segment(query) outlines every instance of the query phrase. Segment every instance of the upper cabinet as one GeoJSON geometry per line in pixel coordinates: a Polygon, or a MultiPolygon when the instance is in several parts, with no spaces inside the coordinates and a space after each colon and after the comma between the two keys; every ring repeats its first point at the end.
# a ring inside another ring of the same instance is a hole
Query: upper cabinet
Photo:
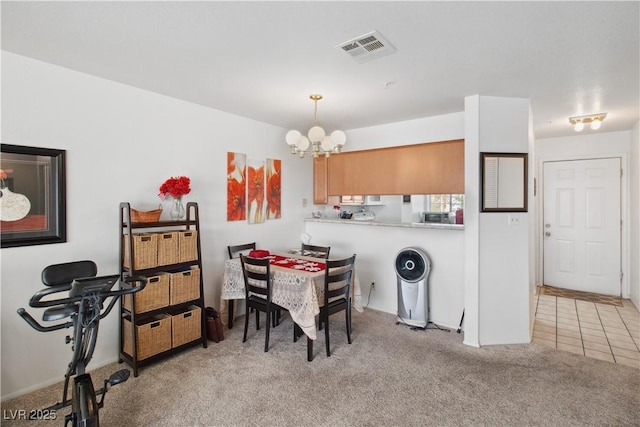
{"type": "Polygon", "coordinates": [[[328,171],[328,158],[324,156],[321,156],[313,159],[313,182],[314,204],[328,204],[328,185],[327,181],[328,171]]]}
{"type": "Polygon", "coordinates": [[[314,199],[317,204],[326,203],[327,198],[315,197],[326,186],[326,195],[373,194],[401,195],[406,194],[464,194],[464,140],[438,142],[378,149],[346,152],[326,158],[325,157],[314,159],[314,199]],[[327,174],[321,175],[324,167],[327,174]]]}

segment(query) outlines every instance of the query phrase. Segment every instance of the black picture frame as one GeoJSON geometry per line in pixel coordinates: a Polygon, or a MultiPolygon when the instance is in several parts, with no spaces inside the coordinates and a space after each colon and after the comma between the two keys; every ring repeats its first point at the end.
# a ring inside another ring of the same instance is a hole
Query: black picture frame
{"type": "Polygon", "coordinates": [[[1,144],[0,163],[0,239],[2,248],[59,243],[66,243],[66,172],[65,168],[66,154],[65,150],[1,144]]]}
{"type": "Polygon", "coordinates": [[[502,153],[480,152],[481,212],[528,212],[528,153],[502,153]]]}

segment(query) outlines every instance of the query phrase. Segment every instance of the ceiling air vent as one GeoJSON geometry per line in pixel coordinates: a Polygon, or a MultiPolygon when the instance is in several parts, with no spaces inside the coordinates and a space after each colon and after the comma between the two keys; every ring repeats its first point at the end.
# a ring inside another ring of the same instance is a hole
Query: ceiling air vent
{"type": "Polygon", "coordinates": [[[396,51],[394,47],[377,32],[375,31],[363,35],[339,44],[336,47],[341,49],[352,57],[358,62],[361,63],[383,56],[390,54],[396,51]]]}

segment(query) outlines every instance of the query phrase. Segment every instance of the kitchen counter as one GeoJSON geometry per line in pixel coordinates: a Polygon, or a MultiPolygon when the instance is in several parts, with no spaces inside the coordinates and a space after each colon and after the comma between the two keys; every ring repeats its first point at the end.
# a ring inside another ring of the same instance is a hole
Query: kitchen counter
{"type": "Polygon", "coordinates": [[[464,230],[464,225],[460,224],[429,223],[411,223],[391,222],[371,220],[361,221],[351,219],[311,218],[304,218],[304,222],[330,223],[341,224],[347,224],[367,226],[397,227],[408,228],[421,228],[436,229],[457,230],[461,231],[464,230]]]}

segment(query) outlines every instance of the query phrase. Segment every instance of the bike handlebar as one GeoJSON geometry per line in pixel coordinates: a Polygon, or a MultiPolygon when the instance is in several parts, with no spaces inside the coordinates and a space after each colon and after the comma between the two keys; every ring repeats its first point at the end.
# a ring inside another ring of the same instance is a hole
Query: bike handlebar
{"type": "Polygon", "coordinates": [[[68,291],[72,288],[70,284],[68,285],[64,285],[54,286],[37,291],[29,300],[29,306],[34,307],[47,307],[64,304],[61,300],[57,300],[41,301],[41,299],[47,296],[55,293],[68,291]]]}
{"type": "MultiPolygon", "coordinates": [[[[67,284],[43,289],[35,293],[30,299],[29,304],[32,307],[50,307],[60,305],[65,305],[77,302],[88,296],[86,295],[69,296],[65,298],[42,301],[42,298],[55,293],[64,292],[71,290],[71,285],[67,284]]],[[[98,292],[98,291],[89,293],[88,295],[97,296],[104,299],[141,291],[144,287],[146,283],[146,279],[142,277],[126,277],[120,280],[121,285],[119,289],[114,291],[98,292]],[[133,287],[129,282],[137,282],[142,285],[133,287]],[[128,283],[123,283],[123,281],[128,283]]]]}
{"type": "Polygon", "coordinates": [[[17,312],[31,327],[41,332],[48,332],[56,330],[68,328],[74,325],[71,321],[65,323],[49,326],[43,326],[38,322],[23,308],[18,308],[17,312]]]}
{"type": "MultiPolygon", "coordinates": [[[[50,307],[59,306],[62,308],[66,306],[71,306],[78,301],[99,298],[101,304],[108,298],[113,297],[106,309],[100,316],[101,319],[107,316],[112,309],[119,296],[130,294],[143,290],[146,285],[146,278],[142,277],[126,277],[120,279],[120,289],[113,291],[96,291],[71,297],[42,301],[41,300],[46,296],[57,293],[71,290],[71,285],[64,285],[43,289],[35,293],[29,301],[30,307],[50,307]],[[133,286],[132,283],[139,283],[139,286],[133,286]]],[[[30,326],[39,331],[46,332],[67,328],[73,326],[72,321],[50,326],[43,326],[37,321],[23,308],[19,308],[17,312],[30,326]]]]}

